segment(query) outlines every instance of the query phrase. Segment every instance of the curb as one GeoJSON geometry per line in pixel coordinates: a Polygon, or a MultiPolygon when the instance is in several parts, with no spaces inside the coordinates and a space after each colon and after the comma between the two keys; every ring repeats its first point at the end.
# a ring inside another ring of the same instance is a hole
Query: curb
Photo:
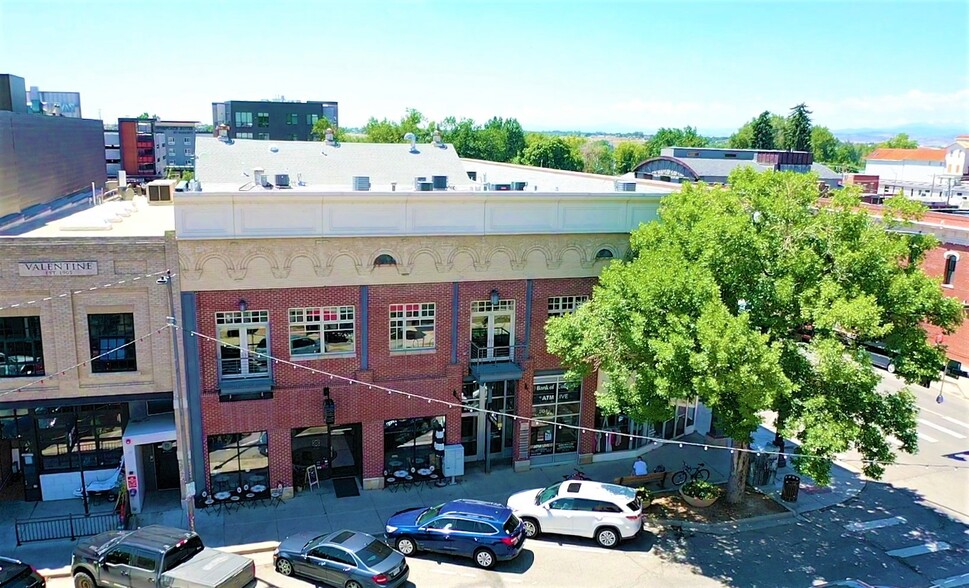
{"type": "MultiPolygon", "coordinates": [[[[278,541],[267,541],[255,543],[221,547],[216,547],[217,550],[240,555],[250,555],[268,552],[275,550],[279,543],[278,541]]],[[[71,573],[70,566],[63,566],[65,567],[50,569],[41,569],[37,571],[47,579],[71,578],[71,573]]]]}

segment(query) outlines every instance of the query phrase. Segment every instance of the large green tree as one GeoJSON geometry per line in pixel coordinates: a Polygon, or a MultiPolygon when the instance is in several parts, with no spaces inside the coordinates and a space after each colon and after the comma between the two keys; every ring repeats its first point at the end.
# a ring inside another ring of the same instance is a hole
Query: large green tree
{"type": "Polygon", "coordinates": [[[673,128],[660,128],[646,143],[647,148],[646,153],[647,157],[655,157],[659,156],[662,148],[674,146],[685,147],[703,147],[707,146],[708,142],[706,138],[700,135],[695,127],[687,126],[681,129],[673,128]]]}
{"type": "Polygon", "coordinates": [[[812,124],[810,116],[811,112],[803,102],[792,108],[786,122],[784,142],[784,148],[793,151],[811,151],[811,128],[812,124]]]}
{"type": "Polygon", "coordinates": [[[772,150],[776,148],[774,140],[774,131],[771,121],[771,113],[765,110],[753,121],[752,130],[752,143],[751,148],[755,149],[772,150]]]}
{"type": "Polygon", "coordinates": [[[919,145],[917,141],[911,138],[905,133],[899,133],[893,137],[877,145],[877,147],[896,148],[913,149],[918,147],[919,145]]]}
{"type": "Polygon", "coordinates": [[[835,137],[827,127],[815,126],[811,130],[811,149],[815,161],[824,162],[834,162],[840,141],[835,137]]]}
{"type": "MultiPolygon", "coordinates": [[[[746,123],[736,132],[727,139],[727,147],[735,149],[749,149],[753,148],[753,140],[754,136],[753,127],[757,117],[746,123]]],[[[784,129],[786,125],[786,119],[780,115],[774,114],[770,114],[771,127],[773,131],[773,143],[776,148],[782,148],[784,144],[784,129]]]]}
{"type": "Polygon", "coordinates": [[[321,117],[313,124],[311,132],[316,139],[321,141],[326,139],[326,133],[329,129],[333,132],[334,140],[337,142],[346,142],[350,139],[348,134],[343,128],[335,127],[329,119],[325,117],[321,117]]]}
{"type": "MultiPolygon", "coordinates": [[[[926,251],[937,244],[933,236],[889,229],[922,212],[919,204],[900,198],[890,200],[880,221],[859,208],[860,194],[852,188],[841,190],[826,204],[820,203],[816,175],[787,172],[757,172],[745,167],[732,173],[727,188],[688,184],[663,200],[658,220],[642,226],[631,235],[631,259],[615,261],[605,269],[590,301],[571,315],[550,319],[546,327],[549,351],[561,357],[573,377],[599,368],[608,383],[596,392],[597,402],[605,413],[623,412],[643,422],[670,419],[674,402],[698,399],[713,410],[737,449],[746,449],[765,409],[777,411],[780,432],[800,442],[798,468],[824,485],[830,478],[831,460],[839,453],[856,448],[865,459],[864,473],[877,479],[896,456],[888,438],[900,440],[902,452],[917,451],[916,406],[912,392],[876,390],[878,378],[860,342],[878,340],[897,352],[896,373],[910,383],[937,376],[945,358],[943,348],[927,343],[924,325],[932,324],[949,333],[962,321],[961,303],[942,294],[938,282],[920,269],[926,251]]],[[[743,500],[750,453],[737,450],[732,453],[727,499],[734,503],[743,500]]]]}
{"type": "Polygon", "coordinates": [[[647,159],[647,147],[644,142],[634,141],[624,141],[615,146],[613,155],[616,175],[621,175],[630,172],[640,163],[647,159]]]}
{"type": "Polygon", "coordinates": [[[583,167],[583,160],[577,150],[562,137],[539,136],[526,146],[520,158],[522,164],[540,167],[576,171],[581,171],[583,167]]]}
{"type": "Polygon", "coordinates": [[[583,160],[583,171],[589,173],[608,175],[613,175],[615,171],[614,147],[607,140],[586,141],[579,149],[580,154],[583,160]]]}

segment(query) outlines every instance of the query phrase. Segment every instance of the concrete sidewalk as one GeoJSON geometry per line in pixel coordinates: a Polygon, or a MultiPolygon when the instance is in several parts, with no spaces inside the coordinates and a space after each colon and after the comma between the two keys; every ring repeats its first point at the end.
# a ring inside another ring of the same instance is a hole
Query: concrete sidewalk
{"type": "MultiPolygon", "coordinates": [[[[559,481],[572,472],[574,464],[536,468],[516,474],[510,466],[495,468],[488,474],[471,467],[457,484],[442,487],[428,486],[406,490],[361,491],[360,496],[337,498],[330,481],[323,481],[317,490],[301,493],[277,507],[262,505],[241,508],[230,513],[218,513],[201,509],[196,513],[196,529],[207,545],[214,547],[236,546],[233,550],[267,550],[289,535],[306,530],[323,533],[348,527],[373,534],[382,534],[387,517],[402,509],[438,504],[454,498],[472,498],[503,503],[513,493],[524,489],[545,487],[559,481]]],[[[30,543],[16,548],[13,519],[79,512],[80,499],[41,503],[4,503],[0,523],[0,553],[30,563],[51,577],[67,574],[74,542],[67,540],[30,543]]],[[[682,468],[684,462],[694,465],[702,461],[711,472],[711,482],[726,482],[729,471],[730,452],[716,447],[707,449],[672,442],[643,448],[645,458],[651,470],[662,464],[670,474],[682,468]]],[[[796,514],[829,507],[855,496],[865,484],[853,473],[836,466],[830,488],[816,488],[810,479],[803,477],[797,502],[783,504],[796,514]]],[[[165,500],[149,501],[146,511],[135,518],[136,525],[161,524],[185,528],[189,525],[175,495],[165,500]]],[[[579,468],[593,480],[608,481],[632,473],[630,459],[584,465],[579,468]]],[[[779,499],[784,473],[793,473],[789,466],[761,490],[779,499]]],[[[755,443],[767,444],[775,438],[773,432],[762,427],[755,436],[755,443]]],[[[681,441],[707,443],[705,436],[693,434],[681,441]]],[[[733,524],[723,532],[734,532],[737,526],[733,524]]],[[[672,490],[668,480],[665,488],[672,490]]]]}

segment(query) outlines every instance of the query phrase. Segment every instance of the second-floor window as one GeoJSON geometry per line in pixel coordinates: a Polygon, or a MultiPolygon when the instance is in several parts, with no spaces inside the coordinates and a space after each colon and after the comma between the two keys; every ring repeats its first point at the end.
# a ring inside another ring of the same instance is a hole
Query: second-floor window
{"type": "Polygon", "coordinates": [[[216,312],[217,337],[219,341],[219,373],[222,378],[250,378],[267,377],[269,370],[269,336],[268,331],[269,325],[268,310],[247,311],[216,312]]]}
{"type": "Polygon", "coordinates": [[[235,112],[235,123],[236,127],[248,127],[252,126],[253,122],[253,117],[251,112],[235,112]]]}
{"type": "Polygon", "coordinates": [[[290,352],[292,356],[329,354],[351,354],[355,351],[354,306],[332,306],[313,308],[295,308],[289,310],[290,332],[290,352]]]}
{"type": "Polygon", "coordinates": [[[287,125],[297,125],[299,120],[299,116],[295,113],[292,113],[287,115],[286,120],[287,125]]]}
{"type": "Polygon", "coordinates": [[[954,275],[958,261],[958,257],[954,254],[948,254],[945,258],[945,264],[943,284],[946,285],[953,285],[954,275]]]}
{"type": "Polygon", "coordinates": [[[19,377],[45,374],[44,370],[42,340],[40,326],[40,319],[37,315],[28,317],[0,317],[0,377],[19,377]]]}
{"type": "Polygon", "coordinates": [[[561,296],[557,297],[552,297],[548,298],[548,316],[559,316],[573,312],[581,305],[588,301],[588,296],[561,296]]]}
{"type": "Polygon", "coordinates": [[[319,115],[317,114],[307,114],[306,117],[306,123],[309,127],[310,126],[314,125],[319,119],[319,115]]]}
{"type": "Polygon", "coordinates": [[[390,304],[390,351],[402,351],[418,349],[434,349],[436,344],[435,335],[435,303],[411,303],[407,304],[390,304]]]}
{"type": "Polygon", "coordinates": [[[137,371],[135,333],[132,313],[114,313],[110,314],[88,314],[88,320],[91,354],[92,359],[91,364],[93,373],[137,371]]]}
{"type": "Polygon", "coordinates": [[[269,113],[265,112],[261,112],[257,114],[257,126],[262,127],[269,127],[269,113]]]}

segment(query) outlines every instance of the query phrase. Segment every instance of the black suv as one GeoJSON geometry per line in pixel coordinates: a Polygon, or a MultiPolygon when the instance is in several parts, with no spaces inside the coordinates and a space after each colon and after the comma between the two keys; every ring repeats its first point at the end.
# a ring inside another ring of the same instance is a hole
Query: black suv
{"type": "Polygon", "coordinates": [[[46,588],[46,580],[31,566],[20,561],[0,556],[0,588],[46,588]]]}

